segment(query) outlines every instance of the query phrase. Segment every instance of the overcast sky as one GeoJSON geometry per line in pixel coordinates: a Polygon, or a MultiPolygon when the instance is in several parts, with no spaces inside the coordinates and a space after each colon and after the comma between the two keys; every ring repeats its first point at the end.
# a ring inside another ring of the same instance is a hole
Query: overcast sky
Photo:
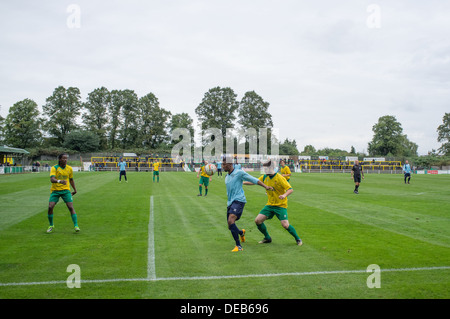
{"type": "Polygon", "coordinates": [[[41,107],[58,85],[79,87],[84,101],[90,91],[103,86],[109,89],[133,89],[140,97],[151,92],[157,96],[162,107],[174,113],[188,112],[195,119],[195,110],[208,90],[216,86],[233,88],[239,101],[247,91],[253,90],[270,104],[269,111],[273,116],[274,126],[280,130],[280,138],[296,139],[300,152],[307,143],[319,149],[326,147],[350,150],[352,145],[360,152],[367,152],[367,145],[373,136],[372,127],[382,115],[394,115],[400,123],[409,139],[419,145],[419,155],[439,147],[436,129],[441,124],[444,113],[450,111],[450,2],[439,0],[329,1],[199,0],[97,1],[18,1],[0,2],[0,114],[5,118],[11,105],[26,98],[32,99],[41,107]]]}

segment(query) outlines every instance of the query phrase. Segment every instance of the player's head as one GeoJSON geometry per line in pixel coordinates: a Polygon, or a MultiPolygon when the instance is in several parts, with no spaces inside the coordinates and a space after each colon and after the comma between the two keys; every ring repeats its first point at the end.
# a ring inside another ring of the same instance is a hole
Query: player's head
{"type": "Polygon", "coordinates": [[[405,162],[407,165],[409,163],[407,159],[405,162]]]}
{"type": "Polygon", "coordinates": [[[65,167],[67,163],[68,158],[68,154],[64,153],[62,153],[58,155],[58,162],[61,167],[65,167]]]}
{"type": "Polygon", "coordinates": [[[222,159],[222,166],[225,172],[228,172],[232,171],[233,167],[233,158],[230,156],[224,156],[222,159]]]}
{"type": "Polygon", "coordinates": [[[269,160],[266,161],[262,163],[262,173],[268,175],[274,175],[275,173],[275,168],[274,170],[275,165],[274,161],[269,159],[269,160]]]}
{"type": "Polygon", "coordinates": [[[285,161],[283,160],[281,160],[280,163],[281,166],[285,166],[285,161]]]}
{"type": "Polygon", "coordinates": [[[355,164],[358,165],[359,164],[359,160],[355,160],[355,164]]]}

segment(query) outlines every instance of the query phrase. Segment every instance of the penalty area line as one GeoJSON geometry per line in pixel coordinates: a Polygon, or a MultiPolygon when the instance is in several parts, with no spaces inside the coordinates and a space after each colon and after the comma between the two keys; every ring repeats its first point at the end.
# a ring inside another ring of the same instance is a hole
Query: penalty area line
{"type": "MultiPolygon", "coordinates": [[[[346,274],[363,273],[369,273],[371,272],[365,269],[363,270],[346,270],[326,271],[304,272],[279,273],[257,274],[236,275],[214,276],[204,276],[182,277],[166,277],[156,278],[153,272],[152,276],[145,278],[133,278],[125,279],[127,278],[90,280],[80,280],[80,284],[97,283],[137,282],[177,281],[198,280],[220,280],[229,279],[252,278],[270,277],[293,276],[304,276],[346,274]]],[[[436,267],[408,268],[402,268],[380,269],[380,273],[391,272],[408,272],[421,271],[444,270],[449,270],[450,266],[438,266],[436,267]]],[[[67,284],[67,281],[43,281],[41,282],[4,283],[0,283],[0,287],[15,286],[48,285],[54,285],[67,284]]]]}

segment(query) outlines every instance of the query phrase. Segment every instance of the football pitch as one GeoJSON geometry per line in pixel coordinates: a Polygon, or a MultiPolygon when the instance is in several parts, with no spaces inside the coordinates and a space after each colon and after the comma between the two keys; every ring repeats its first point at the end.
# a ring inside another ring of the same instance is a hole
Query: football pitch
{"type": "Polygon", "coordinates": [[[226,194],[224,178],[213,177],[207,197],[198,197],[198,180],[195,173],[161,173],[160,183],[153,183],[151,173],[127,172],[128,182],[118,183],[118,172],[74,173],[78,192],[73,198],[81,232],[75,233],[66,205],[61,200],[54,209],[55,231],[50,234],[45,233],[48,226],[47,213],[50,185],[48,173],[41,173],[0,176],[0,299],[66,298],[175,299],[226,299],[233,298],[256,299],[346,299],[367,298],[372,299],[421,298],[446,299],[450,297],[450,175],[414,175],[410,185],[404,185],[402,175],[367,174],[356,196],[353,192],[354,186],[349,174],[293,174],[291,182],[295,192],[289,197],[288,218],[305,244],[298,246],[276,218],[265,222],[273,240],[272,244],[257,244],[263,237],[253,221],[268,199],[264,189],[258,186],[244,186],[247,200],[243,216],[236,224],[247,231],[243,252],[232,253],[234,242],[226,223],[226,194]],[[80,288],[68,288],[68,278],[73,274],[68,265],[79,266],[80,288]],[[381,272],[374,272],[368,265],[376,265],[381,272]]]}

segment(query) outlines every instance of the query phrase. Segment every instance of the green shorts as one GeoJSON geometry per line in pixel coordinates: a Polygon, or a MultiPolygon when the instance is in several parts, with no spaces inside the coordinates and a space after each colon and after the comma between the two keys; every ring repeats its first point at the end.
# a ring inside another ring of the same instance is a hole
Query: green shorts
{"type": "Polygon", "coordinates": [[[259,213],[265,215],[268,219],[272,219],[275,214],[279,220],[287,220],[288,218],[287,209],[282,207],[266,205],[259,213]]]}
{"type": "Polygon", "coordinates": [[[210,186],[209,185],[210,178],[209,177],[201,176],[200,175],[200,180],[199,185],[203,185],[202,184],[206,187],[210,186]]]}
{"type": "Polygon", "coordinates": [[[153,171],[153,175],[159,175],[159,171],[153,171]]]}
{"type": "Polygon", "coordinates": [[[49,202],[53,202],[58,203],[60,197],[62,198],[65,203],[72,202],[73,202],[73,198],[71,193],[70,190],[65,190],[61,191],[53,191],[50,196],[49,202]]]}

